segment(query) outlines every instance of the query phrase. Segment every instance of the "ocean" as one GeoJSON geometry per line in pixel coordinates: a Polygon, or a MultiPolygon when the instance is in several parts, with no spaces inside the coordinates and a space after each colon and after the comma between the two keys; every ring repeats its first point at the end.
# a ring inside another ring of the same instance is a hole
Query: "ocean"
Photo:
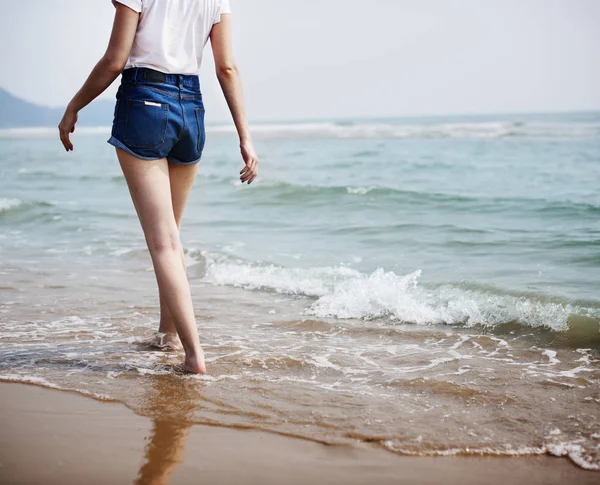
{"type": "Polygon", "coordinates": [[[404,455],[565,455],[582,468],[600,470],[600,113],[580,113],[447,117],[257,124],[252,127],[261,162],[258,180],[248,187],[237,181],[241,163],[232,126],[209,126],[203,161],[183,219],[182,234],[197,319],[208,368],[206,376],[180,376],[171,371],[181,354],[147,350],[142,344],[158,327],[158,294],[148,250],[113,148],[106,143],[109,128],[78,129],[74,136],[75,152],[65,153],[54,130],[0,130],[0,379],[74,391],[97,399],[120,401],[142,416],[173,418],[185,422],[260,429],[330,444],[366,442],[404,455]]]}

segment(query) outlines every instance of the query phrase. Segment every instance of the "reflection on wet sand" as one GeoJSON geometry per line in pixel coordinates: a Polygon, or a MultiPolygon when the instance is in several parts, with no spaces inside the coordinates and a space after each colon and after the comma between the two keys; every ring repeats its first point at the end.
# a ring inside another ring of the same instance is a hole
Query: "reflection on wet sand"
{"type": "Polygon", "coordinates": [[[148,380],[149,387],[147,392],[142,398],[143,405],[141,413],[153,419],[153,426],[145,452],[145,457],[135,482],[136,485],[160,485],[169,483],[169,478],[177,467],[183,463],[187,431],[193,426],[192,414],[202,407],[201,390],[202,384],[196,380],[183,379],[172,375],[154,376],[148,380]]]}

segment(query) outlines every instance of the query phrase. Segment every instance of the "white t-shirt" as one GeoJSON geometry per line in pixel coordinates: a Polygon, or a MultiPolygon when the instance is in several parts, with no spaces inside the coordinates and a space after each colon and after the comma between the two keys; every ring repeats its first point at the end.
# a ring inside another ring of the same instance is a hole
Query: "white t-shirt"
{"type": "Polygon", "coordinates": [[[204,47],[208,40],[213,25],[219,22],[221,14],[231,14],[229,0],[111,0],[127,6],[140,14],[140,19],[130,55],[125,68],[136,67],[148,67],[165,73],[197,75],[201,65],[204,47]]]}

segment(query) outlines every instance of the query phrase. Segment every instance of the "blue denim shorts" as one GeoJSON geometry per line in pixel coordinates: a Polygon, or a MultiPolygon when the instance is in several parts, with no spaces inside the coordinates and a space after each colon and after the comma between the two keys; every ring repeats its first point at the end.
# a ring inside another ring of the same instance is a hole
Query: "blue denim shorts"
{"type": "Polygon", "coordinates": [[[169,162],[182,165],[192,165],[200,161],[206,138],[204,120],[205,113],[198,75],[165,74],[146,68],[130,68],[123,71],[121,82],[117,92],[111,136],[108,143],[144,160],[151,160],[166,158],[169,162]]]}

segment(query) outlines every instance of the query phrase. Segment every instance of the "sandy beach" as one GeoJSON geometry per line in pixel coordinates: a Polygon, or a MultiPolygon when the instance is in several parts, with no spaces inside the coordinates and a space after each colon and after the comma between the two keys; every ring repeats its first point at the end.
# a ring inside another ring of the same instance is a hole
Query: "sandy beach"
{"type": "Polygon", "coordinates": [[[364,483],[459,484],[588,484],[597,483],[598,473],[581,470],[565,459],[542,456],[510,458],[482,457],[404,457],[370,446],[329,446],[264,432],[188,424],[184,422],[140,417],[119,403],[102,402],[73,393],[52,390],[29,385],[1,383],[0,391],[0,483],[13,485],[26,484],[161,484],[215,483],[224,484],[360,484],[364,483]]]}

